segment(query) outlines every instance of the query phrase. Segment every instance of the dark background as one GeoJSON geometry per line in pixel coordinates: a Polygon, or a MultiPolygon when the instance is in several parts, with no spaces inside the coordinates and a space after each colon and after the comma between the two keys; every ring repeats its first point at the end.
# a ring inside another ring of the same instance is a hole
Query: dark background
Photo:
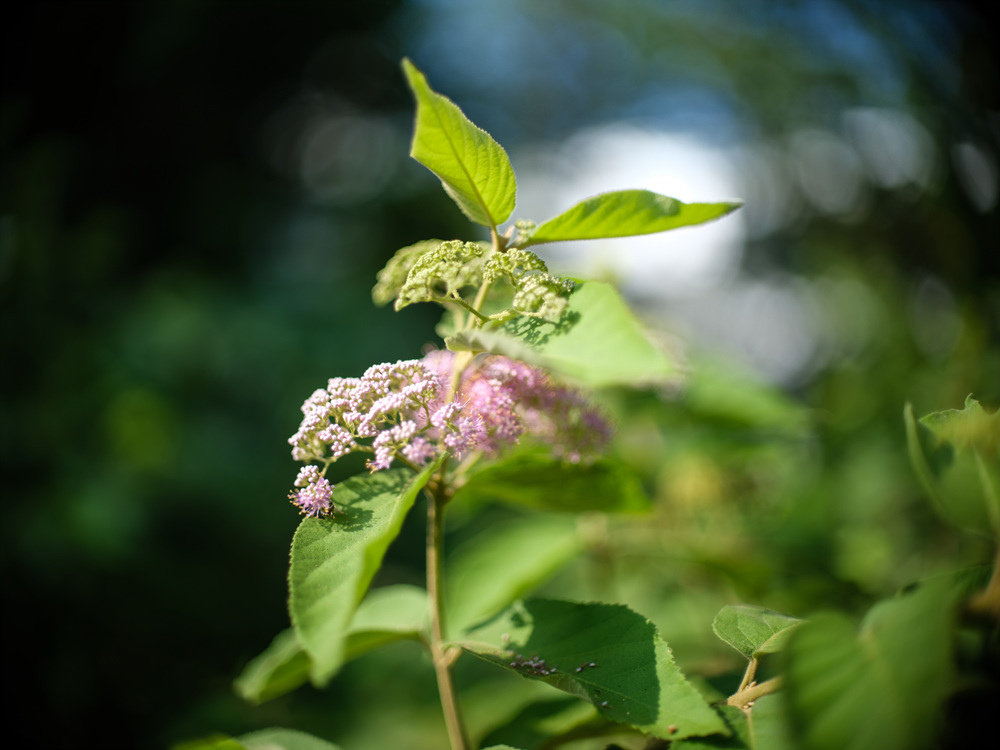
{"type": "MultiPolygon", "coordinates": [[[[300,400],[331,375],[358,375],[368,364],[415,356],[434,335],[435,312],[418,306],[399,314],[370,305],[374,274],[396,248],[429,237],[468,236],[467,224],[427,172],[406,158],[413,106],[397,64],[404,54],[509,150],[527,143],[561,141],[586,125],[633,118],[666,130],[695,131],[711,140],[783,145],[798,127],[837,131],[841,112],[859,106],[894,108],[919,120],[934,144],[934,178],[926,186],[873,187],[864,211],[848,219],[809,209],[781,227],[751,235],[743,252],[743,273],[780,272],[812,279],[838,267],[879,296],[885,312],[863,357],[827,359],[785,389],[824,417],[824,450],[835,458],[863,440],[898,439],[903,401],[914,400],[918,413],[960,405],[970,391],[992,410],[1000,402],[997,174],[1000,152],[996,21],[971,3],[939,2],[411,2],[80,2],[28,2],[4,11],[0,45],[0,304],[2,308],[2,548],[7,732],[32,734],[36,747],[158,747],[218,730],[235,733],[278,723],[336,735],[337,720],[326,706],[352,707],[350,685],[255,709],[231,695],[230,680],[288,622],[284,607],[287,547],[298,518],[284,499],[294,471],[285,439],[296,429],[300,400]],[[945,346],[922,346],[918,327],[936,320],[911,313],[929,279],[961,326],[945,346]],[[971,196],[953,156],[958,143],[975,143],[987,198],[971,196]],[[326,150],[302,154],[307,131],[326,150]]],[[[390,566],[420,566],[418,529],[393,549],[390,566]]]]}

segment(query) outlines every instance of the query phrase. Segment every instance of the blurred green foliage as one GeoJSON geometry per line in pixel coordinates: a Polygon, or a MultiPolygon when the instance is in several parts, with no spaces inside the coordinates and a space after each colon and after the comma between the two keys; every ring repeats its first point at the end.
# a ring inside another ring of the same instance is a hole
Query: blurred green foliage
{"type": "MultiPolygon", "coordinates": [[[[211,2],[37,2],[8,12],[3,25],[0,202],[2,570],[14,697],[7,702],[10,731],[43,735],[46,747],[114,746],[152,748],[220,730],[234,735],[273,725],[294,726],[353,748],[442,746],[431,671],[417,645],[404,642],[354,663],[323,693],[307,689],[256,708],[235,697],[230,681],[287,624],[285,567],[297,517],[284,499],[294,474],[285,439],[294,431],[302,398],[332,375],[357,375],[371,363],[412,357],[434,337],[434,312],[419,305],[398,314],[370,305],[375,274],[396,249],[428,236],[463,236],[466,224],[432,177],[405,160],[413,107],[396,64],[407,53],[475,120],[507,145],[565,138],[586,125],[624,118],[783,148],[802,127],[833,132],[851,107],[892,107],[918,118],[934,145],[933,179],[924,186],[869,183],[867,204],[849,216],[809,208],[807,180],[783,197],[794,219],[750,235],[742,264],[748,275],[779,272],[825,284],[823,315],[833,352],[783,392],[692,343],[691,376],[675,393],[604,393],[621,422],[618,452],[638,465],[657,505],[643,521],[586,518],[587,553],[545,585],[545,593],[625,602],[654,621],[684,668],[730,685],[739,660],[711,635],[711,620],[723,605],[746,601],[803,617],[825,608],[860,614],[875,600],[935,571],[986,562],[990,547],[940,523],[909,465],[901,408],[911,401],[917,415],[962,405],[970,392],[992,413],[1000,402],[997,70],[986,20],[961,3],[928,2],[488,2],[211,2]],[[971,152],[987,183],[972,183],[958,165],[971,152]],[[993,203],[982,199],[992,168],[993,203]]],[[[508,675],[494,675],[464,698],[476,732],[485,733],[519,711],[508,675]]],[[[376,583],[420,583],[423,537],[419,516],[408,521],[376,583]]],[[[500,509],[465,517],[455,508],[452,547],[514,514],[500,509]]],[[[459,684],[478,683],[486,666],[462,660],[459,684]]]]}

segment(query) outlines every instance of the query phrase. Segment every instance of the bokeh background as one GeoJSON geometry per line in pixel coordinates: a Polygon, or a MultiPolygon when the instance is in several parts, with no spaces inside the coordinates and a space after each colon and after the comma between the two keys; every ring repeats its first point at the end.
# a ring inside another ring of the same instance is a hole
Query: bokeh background
{"type": "MultiPolygon", "coordinates": [[[[402,650],[355,665],[325,693],[307,689],[257,708],[234,696],[230,682],[285,624],[287,546],[299,518],[284,499],[296,469],[286,448],[303,398],[332,375],[357,375],[372,363],[416,356],[435,336],[436,311],[420,305],[397,314],[369,302],[375,273],[397,248],[427,237],[470,237],[470,228],[432,175],[407,157],[413,106],[398,66],[404,54],[509,151],[520,182],[516,217],[541,220],[602,189],[647,187],[687,201],[746,200],[743,210],[716,225],[638,240],[541,249],[555,271],[612,277],[693,374],[673,391],[610,397],[624,418],[620,450],[642,470],[663,526],[655,541],[621,532],[617,588],[598,593],[632,603],[655,620],[685,665],[706,671],[727,666],[706,628],[721,602],[746,600],[802,615],[827,606],[854,611],[941,566],[982,562],[989,551],[941,526],[922,498],[907,463],[901,413],[908,400],[918,413],[956,407],[972,392],[991,411],[1000,403],[1000,115],[995,18],[973,3],[936,0],[369,0],[362,2],[179,0],[137,3],[39,0],[6,8],[0,21],[0,221],[2,556],[6,736],[29,732],[38,747],[161,747],[216,731],[238,733],[275,724],[308,729],[350,747],[386,747],[388,725],[425,729],[428,748],[438,741],[430,672],[417,651],[402,650]]],[[[391,553],[385,580],[420,580],[422,529],[414,520],[391,553]]],[[[615,557],[612,542],[594,554],[615,557]]]]}

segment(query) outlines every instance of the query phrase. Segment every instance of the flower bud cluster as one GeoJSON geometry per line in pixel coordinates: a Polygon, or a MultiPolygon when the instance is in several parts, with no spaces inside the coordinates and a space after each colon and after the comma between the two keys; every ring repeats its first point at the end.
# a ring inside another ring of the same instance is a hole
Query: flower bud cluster
{"type": "Polygon", "coordinates": [[[289,439],[294,459],[309,463],[299,473],[290,499],[305,515],[317,517],[336,513],[330,483],[323,476],[328,466],[342,456],[358,450],[373,454],[366,464],[371,471],[388,469],[397,458],[417,467],[428,464],[446,452],[460,460],[475,451],[494,457],[525,434],[550,445],[555,456],[575,463],[596,456],[609,440],[611,431],[607,421],[576,392],[554,383],[545,371],[502,356],[490,355],[465,370],[454,393],[446,385],[452,381],[455,355],[448,351],[433,351],[423,359],[371,366],[361,378],[334,378],[310,396],[302,406],[303,417],[298,430],[289,439]]]}
{"type": "Polygon", "coordinates": [[[550,275],[545,263],[533,252],[519,248],[510,248],[506,252],[494,254],[484,263],[483,278],[485,282],[492,282],[500,278],[506,278],[515,290],[512,306],[518,313],[539,317],[550,322],[558,322],[568,303],[568,298],[574,287],[573,281],[550,275]]]}
{"type": "Polygon", "coordinates": [[[398,294],[395,304],[396,311],[416,302],[447,301],[455,299],[463,287],[479,285],[482,281],[482,260],[485,250],[483,243],[453,240],[443,242],[433,249],[423,253],[414,261],[398,294]]]}

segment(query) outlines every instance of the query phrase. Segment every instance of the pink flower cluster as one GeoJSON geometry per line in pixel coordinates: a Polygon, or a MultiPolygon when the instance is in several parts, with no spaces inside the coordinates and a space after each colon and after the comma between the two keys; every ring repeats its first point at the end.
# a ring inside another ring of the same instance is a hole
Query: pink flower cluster
{"type": "Polygon", "coordinates": [[[475,451],[492,457],[527,434],[550,445],[556,456],[575,463],[600,453],[612,433],[606,420],[576,392],[554,383],[543,370],[497,355],[487,356],[464,371],[454,392],[451,388],[455,355],[448,351],[433,351],[422,359],[372,366],[359,378],[333,378],[325,389],[316,390],[302,405],[303,418],[297,431],[289,440],[295,460],[310,462],[300,472],[290,499],[306,515],[318,517],[335,513],[331,485],[323,476],[327,467],[343,455],[360,450],[374,454],[366,463],[371,471],[387,469],[397,457],[414,466],[426,465],[444,452],[460,459],[475,451]],[[322,471],[311,462],[322,463],[322,471]]]}

